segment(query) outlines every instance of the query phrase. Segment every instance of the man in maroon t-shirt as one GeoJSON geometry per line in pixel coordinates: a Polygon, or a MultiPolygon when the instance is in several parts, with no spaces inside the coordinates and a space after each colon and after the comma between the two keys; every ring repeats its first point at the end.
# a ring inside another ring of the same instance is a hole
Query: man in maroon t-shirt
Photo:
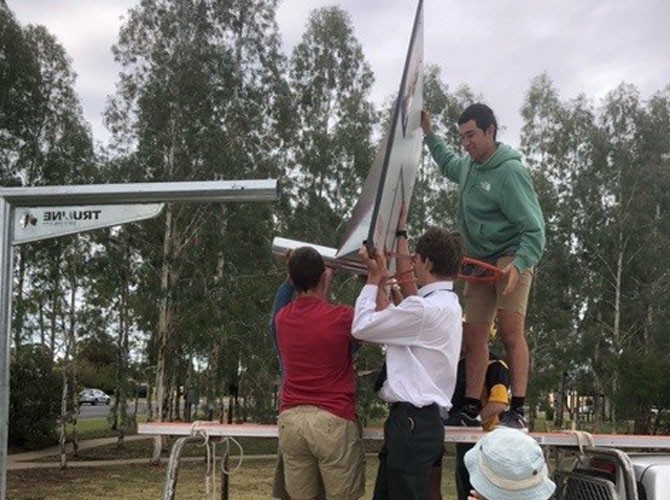
{"type": "Polygon", "coordinates": [[[283,456],[286,490],[293,499],[313,498],[317,496],[321,476],[327,498],[356,499],[364,495],[364,455],[359,427],[355,423],[354,375],[351,350],[353,309],[348,306],[330,304],[326,299],[331,275],[319,253],[311,247],[301,247],[292,252],[288,262],[289,277],[296,290],[295,299],[281,309],[275,317],[276,340],[282,366],[282,381],[279,420],[279,448],[283,456]]]}

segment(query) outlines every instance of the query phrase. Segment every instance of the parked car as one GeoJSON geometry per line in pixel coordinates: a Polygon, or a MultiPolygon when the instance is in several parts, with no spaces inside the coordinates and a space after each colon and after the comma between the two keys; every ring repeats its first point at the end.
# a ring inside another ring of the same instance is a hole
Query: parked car
{"type": "Polygon", "coordinates": [[[595,499],[612,500],[667,500],[670,489],[670,454],[659,452],[647,452],[625,453],[621,450],[594,447],[585,449],[571,471],[556,471],[557,492],[553,498],[560,500],[591,500],[595,499]]]}
{"type": "Polygon", "coordinates": [[[146,398],[148,393],[148,385],[146,384],[139,384],[141,385],[137,385],[134,391],[134,395],[140,398],[146,398]]]}
{"type": "Polygon", "coordinates": [[[86,403],[93,405],[102,404],[109,405],[111,398],[103,391],[99,389],[90,388],[86,388],[80,392],[78,401],[79,405],[86,403]]]}

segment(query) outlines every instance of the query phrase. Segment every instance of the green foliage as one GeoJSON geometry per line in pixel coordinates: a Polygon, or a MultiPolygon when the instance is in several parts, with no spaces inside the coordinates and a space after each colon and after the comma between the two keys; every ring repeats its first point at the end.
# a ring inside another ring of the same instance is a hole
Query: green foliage
{"type": "MultiPolygon", "coordinates": [[[[116,59],[124,68],[117,93],[106,113],[115,138],[115,150],[127,156],[113,170],[127,179],[168,180],[277,177],[282,168],[282,141],[286,138],[288,93],[283,74],[283,61],[275,17],[276,1],[144,1],[130,12],[114,51],[116,59]]],[[[148,363],[158,368],[157,382],[169,390],[183,385],[195,359],[208,365],[203,393],[211,399],[224,396],[229,387],[245,386],[248,394],[254,394],[259,409],[269,405],[270,372],[263,370],[269,351],[265,319],[261,320],[258,311],[268,311],[271,292],[259,282],[273,264],[269,250],[273,214],[269,207],[261,208],[227,204],[219,206],[169,207],[162,223],[141,224],[142,238],[130,244],[138,256],[135,273],[137,285],[127,302],[139,327],[150,333],[148,363]]]]}
{"type": "Polygon", "coordinates": [[[30,449],[42,447],[56,441],[55,429],[60,410],[61,388],[61,380],[58,374],[54,369],[51,353],[41,346],[25,346],[20,350],[14,352],[12,357],[10,385],[9,428],[8,444],[30,449]]]}
{"type": "Polygon", "coordinates": [[[659,402],[655,381],[665,362],[661,356],[654,363],[651,358],[666,348],[668,341],[663,327],[669,310],[659,298],[669,290],[665,271],[670,265],[667,256],[667,234],[664,230],[667,218],[669,120],[667,93],[660,92],[645,105],[634,87],[622,84],[596,106],[583,96],[563,103],[547,75],[541,75],[533,82],[522,111],[526,123],[523,130],[522,146],[532,170],[547,222],[547,250],[537,270],[531,310],[528,319],[533,368],[530,393],[542,393],[557,387],[563,369],[582,381],[581,391],[596,395],[605,394],[615,403],[622,416],[635,418],[637,432],[649,431],[649,408],[659,402]]]}
{"type": "Polygon", "coordinates": [[[40,72],[34,48],[8,8],[0,8],[0,131],[0,185],[15,184],[19,181],[18,170],[22,168],[25,162],[30,160],[30,155],[24,153],[25,147],[31,140],[31,132],[38,120],[39,110],[43,101],[43,94],[40,88],[40,72]]]}
{"type": "Polygon", "coordinates": [[[115,389],[115,365],[100,365],[92,363],[86,360],[84,360],[78,363],[78,374],[79,388],[98,388],[109,394],[113,394],[115,389]]]}
{"type": "Polygon", "coordinates": [[[91,335],[82,341],[79,347],[79,357],[81,360],[97,366],[112,365],[116,360],[116,347],[112,339],[107,334],[91,335]]]}
{"type": "MultiPolygon", "coordinates": [[[[31,185],[119,182],[141,182],[280,177],[283,191],[278,204],[170,205],[158,220],[18,247],[13,325],[16,360],[32,339],[65,356],[64,368],[72,375],[75,358],[80,369],[78,386],[95,386],[127,398],[131,353],[142,358],[142,381],[153,379],[160,361],[165,365],[160,377],[168,391],[193,383],[215,408],[225,397],[238,392],[251,419],[271,421],[279,367],[266,329],[271,298],[286,271],[270,252],[271,238],[276,234],[336,247],[374,155],[374,132],[382,129],[385,114],[375,111],[369,97],[374,78],[348,14],[336,6],[313,10],[289,61],[283,55],[275,16],[278,0],[143,0],[129,10],[113,51],[122,71],[106,114],[114,145],[96,156],[74,89],[75,76],[64,48],[41,26],[20,27],[7,9],[0,9],[0,183],[31,185]]],[[[546,73],[532,81],[521,111],[524,121],[521,143],[547,221],[547,247],[535,275],[527,326],[532,363],[528,400],[542,401],[559,387],[564,370],[583,392],[608,395],[622,416],[631,416],[648,427],[651,406],[670,406],[661,378],[670,341],[665,327],[668,323],[670,204],[670,86],[644,101],[635,87],[623,84],[597,103],[583,95],[566,101],[546,73]]],[[[430,225],[454,226],[456,188],[445,182],[425,155],[414,189],[409,218],[411,234],[418,234],[430,225]]],[[[438,132],[457,150],[460,142],[455,122],[463,107],[474,101],[487,101],[466,86],[450,88],[436,66],[425,66],[424,99],[438,132]]],[[[379,411],[370,381],[381,362],[380,350],[366,345],[356,354],[359,410],[370,419],[379,411]]],[[[347,275],[333,283],[333,300],[352,304],[361,286],[347,275]]]]}
{"type": "Polygon", "coordinates": [[[295,48],[290,61],[289,76],[297,120],[292,150],[295,162],[290,171],[289,183],[285,192],[291,198],[287,205],[292,213],[287,215],[287,232],[294,238],[302,238],[336,247],[343,233],[342,221],[350,214],[372,160],[371,134],[375,115],[369,96],[373,80],[372,72],[363,54],[361,45],[355,37],[351,21],[347,14],[337,6],[312,10],[301,41],[295,48]]]}
{"type": "MultiPolygon", "coordinates": [[[[42,26],[19,27],[7,9],[0,9],[0,35],[2,74],[0,112],[0,155],[3,171],[0,175],[3,184],[17,181],[23,185],[68,184],[90,181],[93,171],[93,148],[89,130],[82,117],[81,108],[74,90],[75,75],[71,68],[71,62],[60,43],[42,26]]],[[[73,269],[66,270],[67,241],[72,243],[71,252],[85,253],[75,237],[62,242],[41,242],[17,248],[19,264],[17,297],[15,301],[13,341],[17,349],[38,331],[42,341],[52,352],[56,351],[68,309],[66,296],[70,290],[65,278],[73,269]]]]}

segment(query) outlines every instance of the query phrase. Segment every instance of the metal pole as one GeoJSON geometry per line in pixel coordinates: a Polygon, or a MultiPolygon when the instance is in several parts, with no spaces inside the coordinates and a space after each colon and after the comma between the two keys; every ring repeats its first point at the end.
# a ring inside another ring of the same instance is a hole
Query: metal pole
{"type": "Polygon", "coordinates": [[[220,500],[229,500],[229,460],[229,440],[224,449],[223,455],[221,459],[221,483],[220,500]]]}
{"type": "Polygon", "coordinates": [[[258,180],[179,182],[114,184],[0,188],[0,196],[14,207],[31,207],[64,205],[149,203],[158,202],[196,202],[275,201],[278,196],[277,180],[272,179],[258,180]]]}
{"type": "Polygon", "coordinates": [[[0,334],[0,499],[6,498],[6,475],[8,428],[10,376],[10,350],[11,342],[10,338],[11,324],[12,271],[13,249],[10,240],[13,228],[12,206],[0,196],[0,328],[4,329],[4,334],[0,334]]]}
{"type": "Polygon", "coordinates": [[[221,202],[272,201],[278,198],[277,180],[272,179],[257,180],[143,183],[30,187],[0,188],[0,461],[0,500],[6,499],[6,475],[9,399],[11,328],[11,312],[13,273],[13,253],[12,240],[14,233],[14,212],[16,207],[43,207],[77,205],[116,205],[173,202],[221,202]]]}
{"type": "Polygon", "coordinates": [[[192,436],[188,436],[177,439],[172,448],[166,473],[166,479],[162,499],[165,500],[173,500],[175,497],[178,475],[180,464],[181,452],[186,445],[192,443],[198,443],[206,441],[206,437],[202,435],[194,435],[192,436]]]}

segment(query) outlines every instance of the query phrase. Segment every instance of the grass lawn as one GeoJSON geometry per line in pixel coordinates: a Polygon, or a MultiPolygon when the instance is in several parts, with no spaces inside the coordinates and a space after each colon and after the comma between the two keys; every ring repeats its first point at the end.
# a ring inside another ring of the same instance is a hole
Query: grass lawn
{"type": "MultiPolygon", "coordinates": [[[[146,464],[120,465],[79,468],[71,467],[63,472],[57,468],[7,471],[7,499],[38,500],[133,499],[161,498],[166,474],[167,457],[175,438],[168,441],[162,467],[147,464],[154,445],[151,439],[126,443],[120,450],[114,444],[81,451],[78,458],[70,461],[120,460],[131,458],[146,459],[146,464]]],[[[274,459],[256,458],[252,455],[266,455],[276,453],[277,439],[240,438],[245,457],[243,464],[230,478],[230,498],[244,500],[270,498],[274,469],[274,459]]],[[[183,457],[201,456],[203,460],[184,462],[180,468],[176,499],[198,499],[217,498],[220,480],[220,470],[216,471],[217,482],[207,496],[203,447],[191,445],[185,448],[183,457]]],[[[81,440],[115,435],[104,418],[80,421],[77,432],[81,440]]],[[[447,453],[444,458],[442,492],[445,499],[455,497],[453,477],[454,452],[453,445],[446,445],[447,453]]],[[[366,476],[367,484],[365,498],[371,498],[377,465],[377,458],[372,455],[367,458],[366,476]]],[[[373,453],[381,446],[379,442],[366,441],[366,451],[373,453]]],[[[231,468],[236,465],[237,448],[231,444],[231,468]]],[[[548,427],[544,421],[538,419],[536,429],[544,430],[548,427]]],[[[218,444],[216,454],[221,455],[223,444],[218,444]]],[[[58,461],[58,457],[49,457],[41,461],[58,461]]]]}
{"type": "MultiPolygon", "coordinates": [[[[111,444],[80,450],[78,457],[70,457],[69,460],[76,461],[117,460],[143,458],[149,459],[152,455],[154,443],[153,439],[149,438],[144,440],[125,442],[122,448],[118,448],[115,444],[111,444]]],[[[243,448],[244,456],[276,454],[278,444],[276,438],[236,438],[243,448]]],[[[191,444],[183,448],[182,457],[206,457],[205,447],[191,444]]],[[[173,437],[167,439],[167,444],[162,455],[167,459],[174,442],[179,438],[173,437]]],[[[37,460],[41,462],[56,462],[60,460],[59,456],[52,456],[37,460]]],[[[231,456],[239,456],[239,450],[237,446],[231,443],[231,456]]],[[[220,442],[216,447],[217,455],[221,455],[224,445],[220,442]]],[[[377,447],[377,443],[371,442],[369,447],[374,451],[377,447]]]]}
{"type": "MultiPolygon", "coordinates": [[[[161,498],[166,474],[165,460],[163,466],[136,465],[90,468],[73,468],[63,471],[56,469],[7,471],[7,498],[21,500],[68,500],[111,499],[140,500],[161,498]]],[[[247,458],[243,463],[239,470],[230,476],[230,500],[254,500],[270,498],[274,471],[274,460],[247,458]]],[[[213,487],[214,495],[208,497],[206,487],[205,464],[197,462],[186,462],[180,468],[175,498],[182,500],[217,498],[220,478],[220,473],[217,468],[216,475],[217,484],[213,487]]],[[[444,498],[454,498],[453,471],[453,457],[444,457],[442,490],[444,498]]],[[[377,458],[369,456],[367,460],[366,475],[366,494],[363,498],[370,499],[376,474],[377,458]]],[[[231,460],[231,466],[235,466],[235,461],[231,460]]]]}
{"type": "MultiPolygon", "coordinates": [[[[110,429],[110,425],[105,417],[101,417],[97,418],[79,420],[77,424],[77,435],[80,440],[87,439],[93,439],[107,437],[114,437],[118,435],[117,431],[110,429]]],[[[144,423],[146,420],[146,414],[137,414],[137,423],[144,423]]],[[[72,431],[72,424],[66,426],[68,435],[71,435],[72,431]]],[[[56,431],[58,433],[60,429],[58,427],[56,431]]]]}

